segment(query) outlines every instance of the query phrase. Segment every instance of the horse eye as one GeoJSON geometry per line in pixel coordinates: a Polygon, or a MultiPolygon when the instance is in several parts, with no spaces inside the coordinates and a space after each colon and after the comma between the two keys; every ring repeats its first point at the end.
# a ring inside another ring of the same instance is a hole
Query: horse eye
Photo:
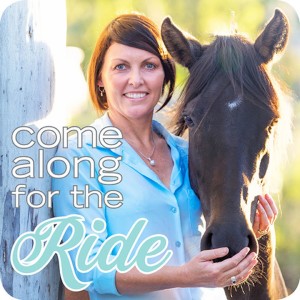
{"type": "Polygon", "coordinates": [[[193,127],[194,125],[194,123],[191,117],[186,115],[185,117],[184,115],[184,120],[187,126],[189,127],[193,127]]]}

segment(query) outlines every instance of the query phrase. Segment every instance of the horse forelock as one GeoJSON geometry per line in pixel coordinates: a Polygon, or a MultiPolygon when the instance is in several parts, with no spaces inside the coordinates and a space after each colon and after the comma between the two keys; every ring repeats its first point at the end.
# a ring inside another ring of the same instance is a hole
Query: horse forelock
{"type": "Polygon", "coordinates": [[[209,45],[204,47],[203,53],[201,57],[193,66],[190,70],[190,76],[185,86],[183,96],[185,102],[181,105],[185,105],[206,89],[205,88],[208,84],[213,82],[218,73],[222,73],[230,82],[236,93],[240,93],[245,98],[252,102],[263,109],[270,110],[275,116],[279,116],[278,101],[276,93],[273,87],[273,83],[269,76],[266,65],[262,64],[252,44],[244,37],[240,35],[232,35],[230,36],[216,36],[214,41],[209,45]]]}

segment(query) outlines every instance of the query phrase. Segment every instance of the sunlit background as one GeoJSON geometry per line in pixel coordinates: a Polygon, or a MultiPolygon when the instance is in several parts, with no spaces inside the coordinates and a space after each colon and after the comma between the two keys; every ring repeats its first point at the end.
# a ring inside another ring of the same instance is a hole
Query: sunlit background
{"type": "MultiPolygon", "coordinates": [[[[300,3],[296,0],[279,1],[267,0],[136,0],[67,0],[67,45],[81,49],[69,48],[66,58],[68,68],[77,68],[81,65],[84,75],[98,35],[107,23],[118,14],[126,12],[139,11],[152,18],[159,26],[166,15],[170,15],[178,25],[204,42],[208,40],[210,34],[220,32],[229,31],[233,21],[237,23],[239,32],[245,32],[253,41],[265,23],[273,14],[276,7],[281,8],[289,18],[291,26],[291,34],[287,50],[280,62],[273,66],[274,73],[282,80],[287,83],[294,95],[293,142],[289,148],[288,160],[282,173],[283,177],[282,191],[273,197],[280,199],[281,213],[276,223],[277,243],[277,256],[288,287],[292,292],[296,287],[300,278],[300,226],[299,222],[300,210],[300,104],[300,24],[298,15],[300,3]],[[72,56],[77,63],[73,63],[72,56]]],[[[83,75],[73,79],[65,89],[68,93],[68,100],[61,104],[74,114],[68,118],[69,125],[85,126],[91,123],[93,119],[97,117],[89,101],[86,86],[82,83],[83,75]]],[[[187,74],[183,69],[179,68],[177,81],[179,89],[187,74]]],[[[63,109],[59,106],[57,110],[63,109]]]]}

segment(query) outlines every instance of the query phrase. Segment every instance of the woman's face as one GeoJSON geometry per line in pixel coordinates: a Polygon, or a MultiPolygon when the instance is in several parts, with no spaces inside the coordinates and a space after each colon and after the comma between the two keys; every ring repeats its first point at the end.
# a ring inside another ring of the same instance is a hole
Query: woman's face
{"type": "Polygon", "coordinates": [[[104,86],[107,98],[110,116],[119,117],[124,117],[127,119],[143,119],[152,118],[153,110],[161,95],[165,76],[162,64],[159,58],[153,54],[144,50],[127,46],[117,43],[113,43],[108,49],[104,59],[104,63],[99,77],[98,86],[104,86]]]}

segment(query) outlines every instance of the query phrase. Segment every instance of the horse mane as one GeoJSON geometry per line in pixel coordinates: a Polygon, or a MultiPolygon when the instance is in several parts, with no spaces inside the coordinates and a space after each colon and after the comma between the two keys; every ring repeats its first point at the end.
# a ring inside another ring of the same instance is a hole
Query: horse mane
{"type": "MultiPolygon", "coordinates": [[[[199,96],[216,77],[221,72],[227,78],[234,89],[235,93],[242,96],[244,100],[250,101],[260,109],[263,109],[269,112],[277,123],[276,130],[274,134],[274,156],[281,159],[273,159],[273,161],[282,161],[287,149],[286,145],[291,141],[291,97],[288,90],[271,74],[269,66],[261,62],[260,58],[250,41],[244,36],[237,34],[226,36],[216,36],[213,42],[209,45],[203,46],[203,53],[200,59],[194,63],[190,70],[190,75],[182,90],[175,108],[175,118],[172,119],[177,123],[172,125],[174,134],[182,136],[187,129],[182,112],[187,103],[199,96]]],[[[279,165],[276,162],[276,167],[272,168],[272,172],[277,173],[279,165]]],[[[210,106],[215,99],[208,99],[207,107],[211,107],[210,106]]],[[[276,178],[273,181],[279,182],[276,178]]]]}

